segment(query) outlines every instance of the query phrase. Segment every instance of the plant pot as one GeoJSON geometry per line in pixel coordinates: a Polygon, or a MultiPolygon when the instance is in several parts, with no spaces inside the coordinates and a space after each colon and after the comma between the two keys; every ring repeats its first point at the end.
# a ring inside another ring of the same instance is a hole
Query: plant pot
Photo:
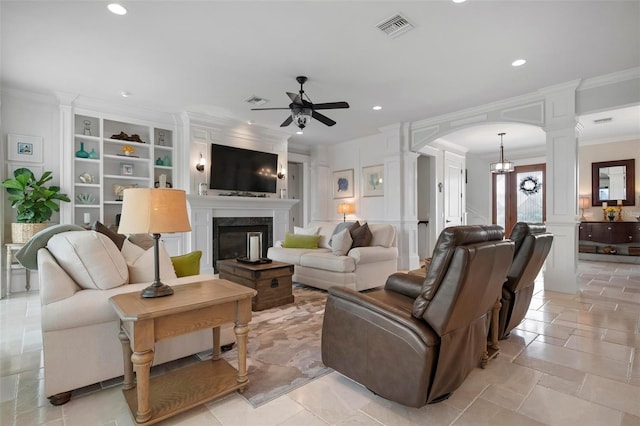
{"type": "Polygon", "coordinates": [[[613,221],[615,219],[615,215],[608,215],[608,217],[609,221],[613,221]]]}
{"type": "Polygon", "coordinates": [[[48,224],[46,223],[12,223],[12,242],[15,244],[23,244],[29,241],[32,236],[43,229],[47,228],[48,224]]]}

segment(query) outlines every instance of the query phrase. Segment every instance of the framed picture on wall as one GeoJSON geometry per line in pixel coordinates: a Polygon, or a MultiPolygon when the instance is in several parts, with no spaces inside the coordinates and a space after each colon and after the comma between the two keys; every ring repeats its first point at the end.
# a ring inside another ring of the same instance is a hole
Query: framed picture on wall
{"type": "Polygon", "coordinates": [[[346,170],[337,171],[333,172],[333,189],[334,199],[349,198],[354,197],[353,178],[354,179],[354,169],[350,169],[346,170]]]}
{"type": "Polygon", "coordinates": [[[124,175],[133,175],[133,164],[129,163],[121,163],[121,174],[124,175]]]}
{"type": "Polygon", "coordinates": [[[43,137],[29,136],[10,134],[8,136],[8,153],[7,157],[9,161],[36,163],[42,163],[43,159],[43,137]]]}
{"type": "Polygon", "coordinates": [[[364,167],[362,168],[363,184],[363,197],[371,197],[384,196],[384,181],[383,177],[384,171],[384,164],[375,165],[364,167]]]}

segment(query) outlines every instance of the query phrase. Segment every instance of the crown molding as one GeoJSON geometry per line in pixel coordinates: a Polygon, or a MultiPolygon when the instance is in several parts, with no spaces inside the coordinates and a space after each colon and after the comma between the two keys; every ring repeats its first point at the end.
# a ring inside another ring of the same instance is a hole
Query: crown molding
{"type": "Polygon", "coordinates": [[[579,86],[577,90],[580,91],[608,85],[635,79],[640,79],[640,67],[633,68],[608,74],[601,76],[584,79],[579,86]]]}
{"type": "Polygon", "coordinates": [[[2,86],[0,93],[3,97],[9,97],[47,104],[56,105],[59,103],[57,98],[55,94],[30,91],[14,87],[2,86]]]}

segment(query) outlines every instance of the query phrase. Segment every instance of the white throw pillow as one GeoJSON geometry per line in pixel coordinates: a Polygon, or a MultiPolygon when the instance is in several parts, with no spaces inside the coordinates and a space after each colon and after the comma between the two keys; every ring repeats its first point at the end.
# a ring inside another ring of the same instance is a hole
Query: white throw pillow
{"type": "Polygon", "coordinates": [[[47,248],[59,264],[78,285],[85,289],[98,289],[105,290],[118,287],[129,282],[129,276],[126,261],[112,240],[105,235],[94,231],[73,231],[57,234],[50,238],[47,244],[47,248]]]}
{"type": "Polygon", "coordinates": [[[342,256],[346,255],[349,251],[353,242],[352,238],[348,229],[344,229],[332,237],[331,247],[334,255],[338,256],[342,256]]]}
{"type": "MultiPolygon", "coordinates": [[[[125,239],[122,249],[122,254],[128,267],[129,277],[129,282],[133,283],[152,282],[155,278],[154,247],[145,250],[125,239]]],[[[176,276],[171,259],[162,242],[160,242],[159,247],[160,280],[176,279],[176,276]]]]}
{"type": "Polygon", "coordinates": [[[305,228],[294,226],[294,234],[301,235],[317,235],[319,230],[319,227],[309,227],[305,228]]]}

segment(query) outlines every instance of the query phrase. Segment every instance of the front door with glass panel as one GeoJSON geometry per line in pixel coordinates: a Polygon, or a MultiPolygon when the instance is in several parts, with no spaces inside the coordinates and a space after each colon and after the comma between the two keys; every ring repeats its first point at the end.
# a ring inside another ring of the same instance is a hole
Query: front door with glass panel
{"type": "Polygon", "coordinates": [[[506,174],[493,174],[493,222],[504,227],[507,238],[516,222],[539,223],[546,221],[545,164],[537,164],[525,166],[516,166],[514,172],[506,174]]]}

